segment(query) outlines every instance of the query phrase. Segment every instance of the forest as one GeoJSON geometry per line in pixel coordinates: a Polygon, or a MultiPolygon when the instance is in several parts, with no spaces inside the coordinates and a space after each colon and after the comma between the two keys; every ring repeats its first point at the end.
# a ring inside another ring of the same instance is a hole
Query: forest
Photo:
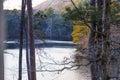
{"type": "Polygon", "coordinates": [[[36,7],[32,7],[32,0],[21,0],[21,10],[14,9],[12,10],[3,9],[3,6],[1,6],[1,16],[0,14],[1,23],[3,25],[2,18],[5,23],[6,29],[5,33],[1,31],[0,50],[2,55],[0,55],[0,65],[2,64],[1,68],[0,68],[2,76],[0,76],[0,80],[120,80],[120,0],[47,0],[36,7]],[[6,34],[6,38],[2,40],[2,34],[6,34]],[[6,46],[3,51],[4,46],[6,46]],[[4,68],[4,71],[1,69],[4,68]],[[4,14],[4,20],[3,16],[4,14]]]}
{"type": "MultiPolygon", "coordinates": [[[[36,39],[40,38],[45,39],[60,40],[66,40],[71,41],[72,39],[71,35],[70,35],[72,31],[72,25],[73,25],[71,21],[68,21],[64,20],[61,14],[55,14],[55,12],[53,8],[49,8],[45,9],[45,11],[38,10],[40,11],[38,11],[33,14],[34,18],[34,28],[36,37],[35,37],[36,39]]],[[[7,39],[10,40],[18,40],[19,38],[20,19],[21,19],[20,16],[21,18],[20,13],[21,15],[20,10],[13,9],[15,10],[5,10],[4,13],[5,11],[6,22],[8,26],[7,27],[7,39]],[[13,27],[15,31],[13,32],[12,33],[13,27]],[[17,34],[19,35],[16,35],[17,34]]],[[[26,18],[26,25],[27,23],[27,16],[25,16],[26,18]]]]}

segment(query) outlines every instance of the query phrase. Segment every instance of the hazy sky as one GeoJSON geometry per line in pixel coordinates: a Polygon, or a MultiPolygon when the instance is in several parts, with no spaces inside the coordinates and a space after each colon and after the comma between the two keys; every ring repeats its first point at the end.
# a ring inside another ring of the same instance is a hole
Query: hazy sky
{"type": "MultiPolygon", "coordinates": [[[[21,9],[21,1],[23,0],[5,0],[4,3],[4,9],[21,9]]],[[[36,5],[41,4],[39,3],[46,1],[44,0],[31,0],[33,1],[32,4],[33,2],[33,7],[36,5]]]]}

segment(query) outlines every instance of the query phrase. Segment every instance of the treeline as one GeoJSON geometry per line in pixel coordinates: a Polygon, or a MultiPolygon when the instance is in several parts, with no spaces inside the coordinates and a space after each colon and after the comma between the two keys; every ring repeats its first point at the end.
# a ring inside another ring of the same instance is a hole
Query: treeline
{"type": "Polygon", "coordinates": [[[15,9],[13,10],[4,10],[6,20],[6,24],[7,28],[6,30],[7,40],[12,40],[20,38],[19,37],[19,31],[20,29],[19,28],[20,24],[19,26],[20,22],[20,11],[19,11],[15,9]]]}
{"type": "MultiPolygon", "coordinates": [[[[49,8],[45,9],[44,11],[40,11],[40,10],[36,12],[34,12],[34,29],[35,35],[34,35],[36,39],[44,39],[59,40],[72,40],[71,34],[72,32],[72,28],[73,24],[72,21],[64,20],[63,16],[61,15],[63,14],[56,14],[54,10],[55,9],[49,8]]],[[[7,35],[7,40],[12,40],[19,39],[19,35],[20,27],[19,28],[20,22],[20,11],[15,9],[13,10],[4,10],[5,16],[6,17],[7,29],[6,33],[7,35]]],[[[27,15],[26,18],[26,27],[27,25],[27,21],[28,23],[27,19],[27,15]]]]}

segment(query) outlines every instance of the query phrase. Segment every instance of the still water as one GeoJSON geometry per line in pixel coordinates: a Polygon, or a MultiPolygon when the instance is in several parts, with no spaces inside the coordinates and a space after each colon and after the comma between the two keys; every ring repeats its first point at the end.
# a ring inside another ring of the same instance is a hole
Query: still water
{"type": "MultiPolygon", "coordinates": [[[[54,70],[59,70],[63,68],[64,67],[69,67],[69,65],[60,65],[56,63],[61,63],[65,61],[66,60],[68,60],[69,61],[71,57],[75,52],[75,47],[59,46],[60,47],[56,46],[51,46],[53,47],[38,48],[37,47],[35,51],[36,53],[36,64],[37,74],[36,72],[37,76],[37,80],[90,80],[90,75],[88,69],[89,71],[88,67],[82,68],[82,67],[78,70],[66,70],[66,69],[60,72],[57,71],[53,72],[45,71],[41,71],[41,69],[53,71],[54,70]]],[[[17,49],[6,49],[5,52],[5,80],[18,80],[18,61],[19,53],[19,49],[15,48],[17,49]]],[[[26,60],[26,53],[24,48],[23,51],[23,73],[22,71],[23,80],[28,80],[27,77],[26,60]]]]}

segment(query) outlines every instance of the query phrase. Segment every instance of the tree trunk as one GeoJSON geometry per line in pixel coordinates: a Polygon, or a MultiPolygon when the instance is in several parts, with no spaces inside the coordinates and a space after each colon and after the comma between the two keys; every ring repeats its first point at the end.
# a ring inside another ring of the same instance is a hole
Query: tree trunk
{"type": "Polygon", "coordinates": [[[33,18],[32,5],[32,1],[31,0],[27,0],[27,4],[28,16],[28,22],[29,30],[29,34],[30,40],[29,38],[30,42],[30,70],[31,68],[30,73],[31,77],[30,75],[31,78],[29,79],[34,80],[36,80],[36,71],[35,58],[35,51],[34,42],[33,29],[33,18]]]}
{"type": "Polygon", "coordinates": [[[90,4],[91,8],[93,11],[91,17],[91,27],[93,30],[92,30],[90,30],[89,45],[89,53],[91,56],[92,61],[91,66],[91,76],[92,80],[100,80],[101,72],[101,62],[99,61],[95,61],[101,56],[102,50],[102,34],[101,33],[97,33],[93,31],[94,30],[96,31],[101,32],[102,32],[102,17],[101,19],[102,15],[102,13],[101,15],[102,11],[103,1],[102,0],[90,0],[90,4]],[[100,17],[96,19],[95,16],[97,16],[95,12],[96,12],[97,9],[100,17]],[[97,3],[95,2],[97,1],[97,3]]]}
{"type": "Polygon", "coordinates": [[[103,38],[103,47],[102,60],[102,80],[109,80],[108,77],[109,79],[108,70],[108,57],[110,49],[110,43],[109,42],[110,38],[109,40],[110,36],[110,6],[111,0],[104,0],[103,14],[103,32],[105,35],[103,38]]]}
{"type": "Polygon", "coordinates": [[[99,15],[100,16],[97,22],[97,31],[100,32],[101,32],[101,33],[97,33],[97,50],[98,48],[97,53],[97,57],[101,57],[100,56],[102,52],[102,34],[101,34],[102,32],[102,19],[103,5],[103,1],[101,0],[97,0],[97,4],[99,12],[98,16],[99,15]]]}
{"type": "MultiPolygon", "coordinates": [[[[101,33],[97,33],[97,44],[96,42],[97,48],[97,53],[96,51],[97,55],[96,56],[98,60],[101,56],[102,54],[102,36],[104,35],[100,34],[102,33],[102,17],[103,7],[103,0],[97,0],[97,4],[98,10],[99,11],[98,14],[100,17],[98,17],[97,24],[97,31],[100,32],[101,32],[101,33]]],[[[98,73],[97,72],[99,80],[101,79],[101,61],[99,61],[101,60],[97,61],[98,73]]]]}
{"type": "Polygon", "coordinates": [[[21,17],[20,30],[20,43],[19,56],[19,75],[18,78],[19,76],[18,80],[22,80],[22,56],[23,42],[23,29],[25,26],[25,9],[26,3],[25,5],[25,0],[22,0],[22,4],[21,11],[22,9],[21,13],[21,17]]]}
{"type": "Polygon", "coordinates": [[[28,80],[30,80],[30,61],[29,48],[29,36],[28,31],[29,33],[28,29],[28,25],[26,25],[25,30],[26,42],[26,58],[27,70],[28,76],[28,80]]]}
{"type": "Polygon", "coordinates": [[[91,64],[91,76],[92,80],[99,80],[99,77],[98,72],[99,74],[98,69],[98,63],[96,62],[97,54],[96,50],[97,52],[96,47],[96,33],[93,31],[94,29],[96,31],[97,27],[96,23],[96,19],[94,18],[95,16],[95,10],[96,6],[95,8],[96,0],[90,0],[90,4],[91,8],[93,11],[91,17],[91,27],[93,30],[89,30],[91,31],[90,32],[89,43],[88,47],[89,45],[89,55],[90,53],[92,63],[91,64]]]}
{"type": "Polygon", "coordinates": [[[3,0],[0,0],[0,80],[4,80],[4,54],[3,56],[4,43],[3,45],[4,38],[5,34],[4,36],[5,32],[4,34],[5,30],[4,31],[5,28],[4,23],[3,10],[3,0]]]}

